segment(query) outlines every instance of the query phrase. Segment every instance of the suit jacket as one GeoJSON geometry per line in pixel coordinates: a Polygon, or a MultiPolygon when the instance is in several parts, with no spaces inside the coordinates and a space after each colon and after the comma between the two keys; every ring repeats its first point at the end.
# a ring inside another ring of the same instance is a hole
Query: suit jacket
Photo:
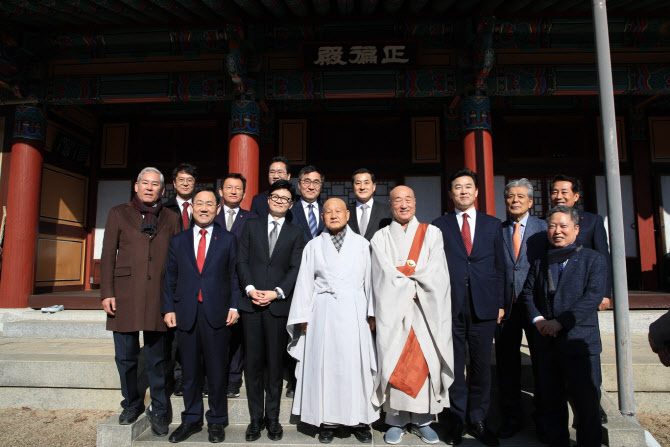
{"type": "MultiPolygon", "coordinates": [[[[245,290],[248,285],[252,285],[259,290],[272,290],[277,287],[281,288],[285,295],[285,299],[275,299],[269,306],[269,310],[273,316],[288,316],[292,295],[301,261],[302,252],[305,246],[304,235],[301,229],[286,220],[281,228],[272,256],[269,256],[268,225],[268,219],[266,215],[255,219],[249,219],[244,227],[239,243],[237,269],[241,289],[245,290]]],[[[238,310],[249,312],[256,312],[255,307],[247,295],[243,293],[238,304],[238,310]]]]}
{"type": "Polygon", "coordinates": [[[219,328],[225,326],[230,308],[237,308],[240,295],[236,272],[236,238],[229,232],[215,225],[213,229],[202,272],[198,269],[195,249],[194,230],[184,231],[173,238],[170,243],[162,299],[162,313],[176,312],[177,328],[188,332],[196,322],[199,291],[202,291],[202,303],[207,321],[212,328],[219,328]]]}
{"type": "Polygon", "coordinates": [[[455,214],[451,213],[435,219],[432,223],[442,231],[446,256],[448,263],[452,292],[452,316],[458,315],[469,304],[468,297],[470,297],[477,317],[483,320],[498,319],[499,308],[505,308],[504,295],[504,252],[501,220],[476,210],[476,220],[472,253],[468,256],[455,214]]]}
{"type": "MultiPolygon", "coordinates": [[[[182,231],[185,229],[183,223],[181,216],[182,216],[183,209],[180,208],[177,201],[175,197],[171,197],[163,205],[164,207],[173,211],[178,214],[179,218],[179,226],[182,231]]],[[[194,224],[192,213],[191,215],[188,228],[192,228],[194,224]]]]}
{"type": "MultiPolygon", "coordinates": [[[[392,214],[389,205],[375,200],[369,216],[368,223],[365,234],[363,236],[369,241],[371,240],[375,232],[384,227],[389,225],[392,221],[392,214]]],[[[356,202],[354,201],[353,203],[349,204],[347,209],[350,211],[350,217],[348,223],[349,226],[355,233],[360,234],[360,230],[356,210],[356,202]]]]}
{"type": "MultiPolygon", "coordinates": [[[[230,233],[234,234],[238,240],[240,239],[245,222],[249,219],[256,218],[259,216],[254,213],[240,208],[231,228],[230,233]]],[[[214,223],[218,225],[226,232],[226,222],[227,216],[225,216],[223,210],[215,217],[214,223]]]]}
{"type": "MultiPolygon", "coordinates": [[[[293,218],[291,223],[302,229],[305,239],[305,243],[309,242],[312,238],[312,236],[309,227],[307,216],[300,200],[298,197],[291,210],[293,213],[293,218]]],[[[323,211],[322,204],[315,202],[318,206],[318,211],[314,211],[319,214],[318,219],[317,233],[316,236],[319,236],[323,231],[325,227],[324,221],[320,215],[323,211]]]]}
{"type": "Polygon", "coordinates": [[[602,352],[597,312],[598,307],[601,302],[606,285],[606,260],[603,255],[593,250],[584,248],[571,256],[558,282],[557,268],[552,273],[556,287],[555,294],[552,300],[549,294],[548,269],[546,256],[535,261],[531,268],[518,301],[525,309],[530,320],[542,315],[545,319],[557,319],[563,326],[556,339],[556,346],[562,353],[578,355],[593,355],[602,352]]]}
{"type": "Polygon", "coordinates": [[[602,296],[612,297],[611,289],[612,285],[612,268],[607,235],[602,216],[596,214],[580,211],[579,230],[576,241],[577,246],[581,245],[585,248],[592,249],[602,254],[607,259],[607,284],[606,293],[602,296]]]}
{"type": "Polygon", "coordinates": [[[545,221],[530,215],[527,220],[518,259],[515,259],[511,230],[513,229],[513,224],[509,219],[502,223],[503,238],[505,243],[505,287],[504,291],[505,303],[505,320],[511,315],[513,301],[521,292],[530,268],[534,261],[541,258],[545,255],[548,248],[547,225],[545,221]]]}
{"type": "Polygon", "coordinates": [[[170,240],[176,234],[180,232],[180,217],[170,210],[163,210],[159,213],[157,225],[157,234],[153,236],[140,232],[142,221],[142,214],[130,203],[115,206],[110,210],[106,224],[101,257],[101,299],[116,297],[116,311],[114,317],[107,316],[107,329],[120,332],[149,331],[167,331],[161,313],[161,293],[170,240]]]}

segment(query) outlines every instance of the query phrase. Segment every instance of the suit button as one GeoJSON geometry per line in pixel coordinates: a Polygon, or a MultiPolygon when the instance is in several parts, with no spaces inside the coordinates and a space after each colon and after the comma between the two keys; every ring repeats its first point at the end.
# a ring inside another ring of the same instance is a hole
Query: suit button
{"type": "Polygon", "coordinates": [[[519,269],[520,268],[516,267],[515,266],[514,271],[518,271],[519,269]]]}
{"type": "Polygon", "coordinates": [[[148,259],[150,262],[152,260],[151,256],[149,256],[148,259]]]}
{"type": "Polygon", "coordinates": [[[151,276],[147,276],[147,279],[150,280],[151,280],[151,276]]]}
{"type": "Polygon", "coordinates": [[[471,261],[468,260],[467,263],[468,265],[471,264],[471,261]]]}

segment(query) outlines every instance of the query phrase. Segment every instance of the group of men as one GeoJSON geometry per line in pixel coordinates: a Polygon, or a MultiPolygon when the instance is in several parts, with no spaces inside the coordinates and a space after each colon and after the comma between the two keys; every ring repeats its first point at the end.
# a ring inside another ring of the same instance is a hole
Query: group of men
{"type": "Polygon", "coordinates": [[[530,215],[534,188],[526,178],[510,182],[504,190],[509,219],[504,222],[476,210],[477,174],[462,168],[450,176],[448,193],[456,211],[427,223],[417,221],[415,191],[404,185],[391,190],[388,205],[373,199],[376,186],[373,172],[361,168],[351,176],[356,201],[348,205],[336,198],[318,203],[325,175],[312,165],[301,169],[298,180],[299,198],[292,182],[289,160],[275,156],[268,167],[269,190],[254,196],[250,212],[240,208],[247,182],[240,174],[227,174],[219,190],[195,188],[197,173],[193,165],[179,165],[172,174],[177,197],[163,204],[164,177],[156,168],[145,168],[138,176],[132,201],[109,211],[101,261],[101,299],[113,335],[123,398],[119,424],[132,424],[145,410],[137,382],[140,331],[144,332],[144,347],[151,402],[146,411],[154,436],[167,436],[172,416],[169,396],[174,373],[175,391],[183,394],[185,408],[178,428],[170,434],[169,442],[181,442],[202,429],[204,413],[210,442],[223,442],[228,421],[227,399],[238,397],[244,371],[250,419],[244,439],[255,442],[265,429],[270,440],[277,441],[284,435],[279,419],[284,369],[290,369],[287,396],[294,397],[292,411],[304,422],[319,427],[319,442],[330,443],[345,426],[363,444],[373,440],[369,425],[385,412],[385,442],[397,445],[408,430],[429,444],[440,441],[431,424],[438,414],[446,444],[459,445],[465,431],[486,445],[499,445],[498,438],[511,437],[521,429],[520,348],[523,329],[529,341],[536,381],[535,420],[539,440],[554,446],[569,446],[567,401],[572,402],[579,446],[600,446],[600,339],[596,311],[609,305],[611,274],[607,259],[607,241],[602,218],[574,209],[580,193],[578,180],[557,175],[552,186],[552,206],[546,222],[530,215]],[[494,338],[503,422],[496,433],[487,426],[491,389],[491,354],[494,338]],[[173,345],[178,345],[174,372],[172,367],[173,345]],[[204,412],[203,391],[208,398],[208,411],[204,412]],[[470,360],[466,382],[466,356],[470,360]]]}

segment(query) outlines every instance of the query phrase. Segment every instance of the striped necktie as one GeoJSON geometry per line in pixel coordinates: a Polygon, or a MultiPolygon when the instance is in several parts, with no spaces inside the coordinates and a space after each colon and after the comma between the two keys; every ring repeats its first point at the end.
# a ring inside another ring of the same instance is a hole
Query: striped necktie
{"type": "Polygon", "coordinates": [[[308,221],[310,232],[313,239],[316,235],[317,231],[317,226],[315,214],[314,215],[313,209],[314,205],[309,203],[308,208],[309,208],[308,215],[308,221]]]}

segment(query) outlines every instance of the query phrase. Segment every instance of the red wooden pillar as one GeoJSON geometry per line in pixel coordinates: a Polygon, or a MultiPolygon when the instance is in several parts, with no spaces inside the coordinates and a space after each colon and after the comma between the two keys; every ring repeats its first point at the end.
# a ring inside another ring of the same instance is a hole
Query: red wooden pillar
{"type": "Polygon", "coordinates": [[[17,106],[15,113],[15,122],[10,165],[3,261],[0,283],[0,308],[20,308],[27,307],[28,297],[33,292],[35,269],[43,158],[42,153],[46,132],[45,116],[40,108],[33,106],[17,106]]]}
{"type": "Polygon", "coordinates": [[[259,170],[259,146],[258,141],[260,134],[260,117],[258,104],[252,95],[242,95],[233,102],[231,114],[232,137],[229,146],[229,172],[242,174],[247,179],[245,199],[241,203],[242,208],[249,209],[253,196],[258,193],[259,170]]]}
{"type": "Polygon", "coordinates": [[[646,290],[658,290],[658,263],[656,249],[656,242],[653,213],[650,150],[648,132],[648,124],[644,110],[633,108],[630,115],[631,129],[631,145],[630,152],[633,164],[634,178],[634,193],[639,254],[641,266],[641,289],[646,290]]]}
{"type": "Polygon", "coordinates": [[[490,107],[489,98],[485,96],[469,96],[464,99],[463,106],[463,115],[462,130],[464,134],[463,146],[465,166],[478,174],[479,181],[477,206],[478,210],[491,215],[495,215],[495,201],[494,178],[490,115],[490,107]]]}

